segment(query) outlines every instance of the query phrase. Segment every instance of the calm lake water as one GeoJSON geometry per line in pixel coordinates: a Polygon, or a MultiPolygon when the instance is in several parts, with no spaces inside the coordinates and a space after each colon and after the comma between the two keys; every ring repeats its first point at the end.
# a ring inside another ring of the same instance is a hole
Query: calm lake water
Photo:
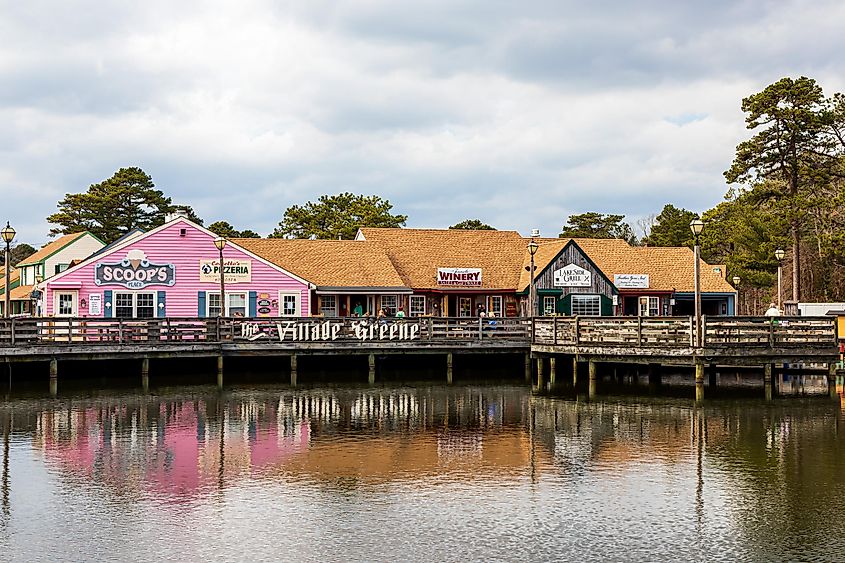
{"type": "Polygon", "coordinates": [[[0,521],[0,553],[3,560],[181,560],[352,561],[681,560],[842,560],[845,556],[845,432],[840,404],[823,397],[710,402],[699,408],[686,399],[604,398],[591,402],[535,396],[526,387],[508,386],[327,387],[304,389],[258,386],[220,390],[204,387],[158,389],[149,394],[100,391],[94,396],[7,398],[0,403],[0,426],[3,440],[0,521]]]}

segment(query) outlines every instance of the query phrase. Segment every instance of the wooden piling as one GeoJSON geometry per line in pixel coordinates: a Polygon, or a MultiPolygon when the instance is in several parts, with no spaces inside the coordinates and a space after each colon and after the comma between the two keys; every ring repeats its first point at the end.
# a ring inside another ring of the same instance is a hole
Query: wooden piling
{"type": "Polygon", "coordinates": [[[764,395],[766,401],[771,401],[773,397],[772,382],[773,364],[767,362],[764,366],[764,395]]]}
{"type": "Polygon", "coordinates": [[[556,384],[556,358],[552,356],[549,360],[550,370],[549,375],[550,373],[550,384],[553,388],[556,384]]]}
{"type": "Polygon", "coordinates": [[[49,380],[49,390],[51,397],[56,397],[57,395],[57,378],[52,376],[49,380]]]}
{"type": "Polygon", "coordinates": [[[53,379],[57,378],[58,372],[58,366],[57,359],[53,357],[50,361],[49,368],[49,374],[51,379],[53,379]]]}
{"type": "Polygon", "coordinates": [[[541,390],[544,389],[545,384],[544,379],[545,374],[544,371],[544,360],[541,356],[536,358],[537,376],[537,388],[541,390]]]}
{"type": "Polygon", "coordinates": [[[217,356],[217,384],[219,388],[223,387],[224,362],[223,354],[217,356]]]}
{"type": "Polygon", "coordinates": [[[524,375],[526,383],[531,383],[532,379],[532,372],[531,359],[530,354],[526,353],[524,356],[524,368],[525,372],[524,375]]]}
{"type": "Polygon", "coordinates": [[[704,363],[700,360],[696,358],[695,367],[695,376],[696,398],[696,403],[701,403],[704,399],[704,383],[705,367],[704,363]]]}
{"type": "Polygon", "coordinates": [[[146,393],[149,391],[149,357],[143,357],[141,363],[141,380],[143,392],[146,393]]]}
{"type": "Polygon", "coordinates": [[[590,399],[594,398],[597,394],[598,370],[598,362],[591,359],[588,363],[588,395],[590,399]]]}
{"type": "Polygon", "coordinates": [[[372,386],[375,382],[375,356],[372,352],[368,356],[368,383],[372,386]]]}
{"type": "Polygon", "coordinates": [[[297,367],[298,359],[296,354],[292,354],[290,358],[290,385],[294,387],[297,385],[298,371],[297,367]]]}
{"type": "Polygon", "coordinates": [[[572,378],[573,387],[578,387],[578,378],[579,364],[577,356],[573,356],[572,362],[572,366],[573,380],[572,378]]]}
{"type": "Polygon", "coordinates": [[[450,351],[446,356],[447,368],[447,384],[453,384],[453,355],[450,351]]]}
{"type": "Polygon", "coordinates": [[[829,395],[831,399],[838,399],[838,395],[836,386],[837,376],[837,365],[834,363],[828,363],[828,374],[827,378],[828,384],[828,389],[829,395]]]}

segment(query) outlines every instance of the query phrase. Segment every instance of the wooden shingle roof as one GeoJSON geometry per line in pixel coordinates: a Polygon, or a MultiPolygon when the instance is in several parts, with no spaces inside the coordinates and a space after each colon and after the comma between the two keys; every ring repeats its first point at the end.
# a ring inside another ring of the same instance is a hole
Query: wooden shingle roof
{"type": "MultiPolygon", "coordinates": [[[[620,239],[572,239],[612,282],[615,274],[649,274],[649,285],[651,289],[662,291],[694,292],[694,253],[689,247],[635,247],[620,239]]],[[[701,259],[700,267],[701,291],[705,293],[732,293],[736,290],[724,279],[724,266],[709,265],[701,259]],[[721,268],[720,272],[714,271],[717,267],[721,268]]],[[[539,274],[542,269],[551,262],[569,241],[569,239],[553,240],[545,239],[540,242],[535,258],[536,273],[539,274]]],[[[520,288],[525,289],[529,282],[529,274],[525,272],[521,279],[520,288]]],[[[527,256],[524,264],[528,264],[527,256]]]]}
{"type": "Polygon", "coordinates": [[[81,232],[67,234],[47,244],[40,249],[17,264],[18,267],[37,264],[51,255],[79,239],[87,233],[86,230],[81,232]]]}
{"type": "Polygon", "coordinates": [[[482,290],[503,290],[514,291],[518,285],[527,243],[517,231],[438,229],[373,228],[360,228],[360,234],[366,241],[377,244],[383,248],[406,285],[414,289],[442,289],[437,283],[437,268],[480,268],[482,272],[482,290]]]}
{"type": "Polygon", "coordinates": [[[316,240],[271,238],[269,239],[231,239],[235,244],[318,286],[360,288],[370,287],[377,288],[405,288],[403,281],[381,247],[369,242],[349,240],[316,240]]]}

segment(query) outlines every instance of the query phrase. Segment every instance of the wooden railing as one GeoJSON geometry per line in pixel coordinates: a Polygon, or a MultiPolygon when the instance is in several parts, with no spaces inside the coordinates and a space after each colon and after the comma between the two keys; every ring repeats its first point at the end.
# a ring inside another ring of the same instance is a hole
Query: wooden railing
{"type": "MultiPolygon", "coordinates": [[[[532,322],[532,343],[545,345],[626,347],[637,348],[695,348],[695,325],[693,317],[537,317],[532,322]]],[[[811,348],[831,348],[837,346],[836,319],[829,317],[702,317],[703,348],[741,348],[745,347],[782,348],[796,347],[811,348]]]]}
{"type": "Polygon", "coordinates": [[[450,318],[434,317],[371,319],[349,317],[345,318],[268,318],[193,318],[117,319],[71,318],[22,318],[0,319],[0,347],[99,345],[168,344],[255,342],[293,343],[298,342],[372,343],[377,342],[441,342],[508,341],[528,345],[531,324],[529,319],[513,318],[450,318]]]}

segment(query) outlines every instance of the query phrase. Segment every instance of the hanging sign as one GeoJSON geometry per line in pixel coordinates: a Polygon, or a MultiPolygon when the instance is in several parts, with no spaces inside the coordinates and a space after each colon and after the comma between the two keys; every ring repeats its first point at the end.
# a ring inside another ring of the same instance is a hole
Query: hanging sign
{"type": "Polygon", "coordinates": [[[480,287],[482,284],[482,270],[479,268],[438,268],[437,273],[437,285],[480,287]]]}
{"type": "MultiPolygon", "coordinates": [[[[251,283],[251,260],[236,260],[224,259],[224,283],[251,283]]],[[[219,259],[212,259],[210,260],[200,260],[200,281],[205,282],[220,283],[219,259]]]]}
{"type": "Polygon", "coordinates": [[[592,277],[591,272],[574,264],[570,264],[560,269],[554,271],[553,284],[556,287],[591,287],[592,277]]]}
{"type": "Polygon", "coordinates": [[[645,289],[649,288],[649,275],[645,274],[614,274],[614,285],[619,289],[645,289]]]}
{"type": "Polygon", "coordinates": [[[88,299],[88,314],[97,316],[102,314],[102,294],[89,294],[88,299]]]}
{"type": "Polygon", "coordinates": [[[140,289],[152,285],[174,286],[175,282],[175,266],[171,264],[158,264],[149,262],[143,251],[138,249],[134,249],[129,251],[122,261],[115,263],[97,263],[95,267],[94,279],[95,285],[117,285],[132,289],[140,289]]]}

